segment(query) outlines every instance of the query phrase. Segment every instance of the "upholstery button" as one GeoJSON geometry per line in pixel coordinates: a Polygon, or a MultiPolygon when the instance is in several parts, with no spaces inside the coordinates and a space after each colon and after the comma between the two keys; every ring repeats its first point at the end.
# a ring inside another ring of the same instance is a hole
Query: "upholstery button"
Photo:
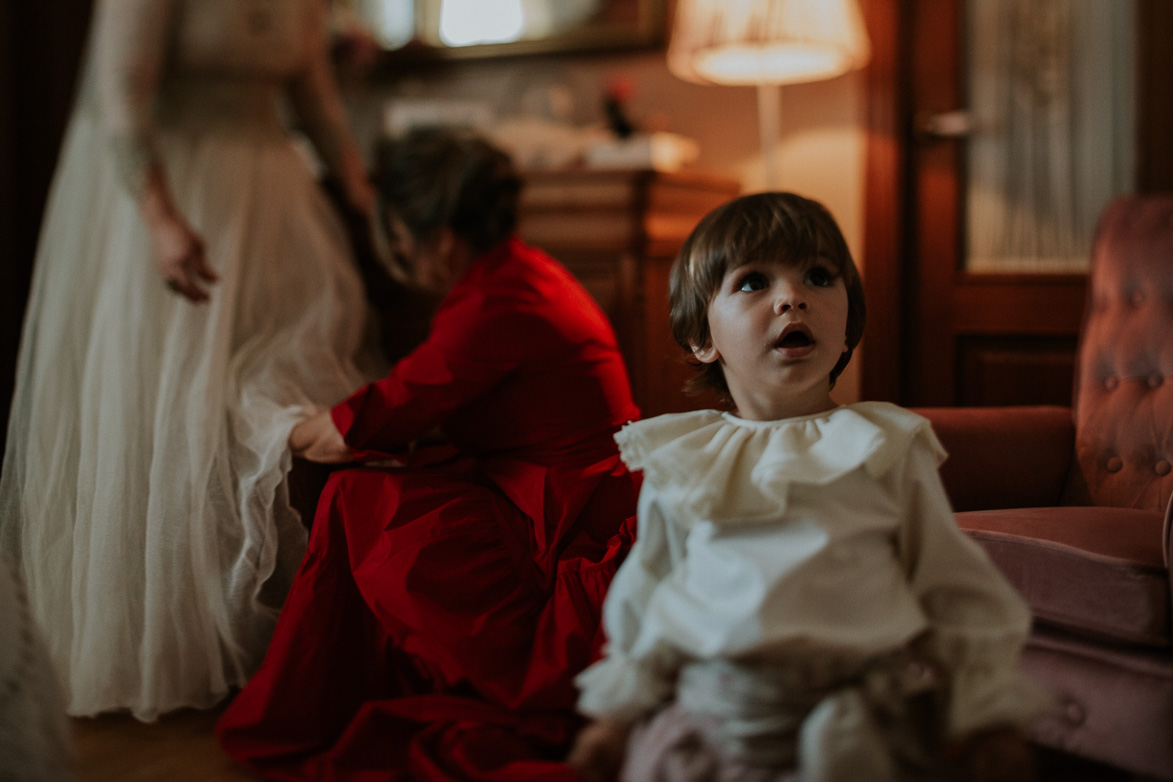
{"type": "Polygon", "coordinates": [[[1064,708],[1064,715],[1069,722],[1074,725],[1080,725],[1086,720],[1086,713],[1082,706],[1075,702],[1069,702],[1064,708]]]}
{"type": "Polygon", "coordinates": [[[1164,378],[1160,373],[1154,372],[1148,375],[1147,379],[1147,383],[1150,388],[1153,389],[1159,388],[1164,382],[1164,378]]]}
{"type": "Polygon", "coordinates": [[[1111,473],[1117,473],[1123,468],[1123,461],[1118,457],[1110,457],[1106,463],[1106,469],[1111,473]]]}
{"type": "Polygon", "coordinates": [[[1108,376],[1104,381],[1104,386],[1107,390],[1111,391],[1116,389],[1119,384],[1119,379],[1115,376],[1108,376]]]}
{"type": "Polygon", "coordinates": [[[1134,308],[1138,308],[1142,306],[1145,301],[1145,295],[1143,291],[1135,291],[1131,296],[1131,303],[1134,308]]]}
{"type": "Polygon", "coordinates": [[[1173,467],[1168,460],[1161,460],[1156,463],[1154,470],[1157,475],[1162,477],[1168,475],[1173,467]]]}

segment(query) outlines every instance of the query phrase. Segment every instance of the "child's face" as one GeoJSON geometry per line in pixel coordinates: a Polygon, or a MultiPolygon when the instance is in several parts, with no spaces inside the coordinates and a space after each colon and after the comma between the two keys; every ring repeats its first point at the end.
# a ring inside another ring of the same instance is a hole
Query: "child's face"
{"type": "Polygon", "coordinates": [[[821,412],[835,406],[830,397],[830,373],[847,347],[846,334],[849,305],[844,279],[820,258],[803,264],[784,263],[774,260],[752,261],[727,271],[708,308],[709,344],[692,350],[701,362],[719,361],[739,416],[754,420],[769,420],[821,412]]]}

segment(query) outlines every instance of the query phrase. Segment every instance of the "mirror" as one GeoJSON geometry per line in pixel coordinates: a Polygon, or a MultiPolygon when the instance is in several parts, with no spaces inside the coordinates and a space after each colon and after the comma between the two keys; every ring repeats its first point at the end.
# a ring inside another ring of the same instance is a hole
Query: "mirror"
{"type": "Polygon", "coordinates": [[[665,0],[349,0],[350,5],[384,48],[408,59],[467,58],[501,55],[630,48],[660,45],[665,37],[665,0]]]}

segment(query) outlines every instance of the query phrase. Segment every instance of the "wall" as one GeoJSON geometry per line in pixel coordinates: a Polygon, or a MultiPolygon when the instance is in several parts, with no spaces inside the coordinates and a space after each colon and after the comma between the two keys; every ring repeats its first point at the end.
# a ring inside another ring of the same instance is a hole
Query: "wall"
{"type": "Polygon", "coordinates": [[[0,433],[6,430],[14,381],[20,335],[42,214],[64,129],[72,104],[74,84],[90,14],[88,0],[38,0],[34,2],[0,2],[0,433]]]}
{"type": "MultiPolygon", "coordinates": [[[[517,115],[519,96],[530,86],[552,83],[564,84],[573,98],[572,118],[582,124],[602,121],[601,99],[612,78],[623,77],[634,86],[629,108],[637,124],[690,137],[701,145],[697,168],[739,178],[745,191],[761,190],[763,183],[755,88],[702,86],[681,81],[668,72],[662,52],[485,60],[456,63],[434,72],[416,73],[360,86],[351,83],[347,88],[353,119],[360,134],[367,143],[380,131],[383,101],[404,96],[488,101],[498,119],[517,115]]],[[[835,215],[863,272],[862,247],[864,144],[863,129],[863,81],[859,72],[828,81],[782,87],[782,138],[779,148],[781,186],[822,201],[835,215]]],[[[858,361],[853,361],[838,383],[835,394],[837,401],[847,402],[859,399],[858,361]]]]}

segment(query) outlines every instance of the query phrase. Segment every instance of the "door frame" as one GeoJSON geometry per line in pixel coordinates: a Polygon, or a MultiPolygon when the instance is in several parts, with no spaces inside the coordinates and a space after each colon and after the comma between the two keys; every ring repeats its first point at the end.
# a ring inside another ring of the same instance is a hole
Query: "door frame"
{"type": "MultiPolygon", "coordinates": [[[[940,335],[916,332],[915,314],[919,306],[953,306],[953,302],[915,302],[916,270],[915,253],[927,250],[917,246],[916,198],[956,198],[956,175],[952,185],[935,175],[912,177],[912,155],[926,152],[913,146],[913,81],[918,69],[928,67],[933,54],[915,56],[915,24],[934,25],[933,50],[951,58],[957,47],[956,5],[935,0],[861,0],[860,4],[871,41],[872,57],[864,73],[866,152],[864,192],[863,270],[869,320],[861,355],[861,398],[912,404],[914,384],[911,339],[938,340],[940,335]]],[[[1163,99],[1173,91],[1173,50],[1160,45],[1173,36],[1173,4],[1165,0],[1137,0],[1137,105],[1136,192],[1173,191],[1173,144],[1173,105],[1163,99]]],[[[963,296],[959,303],[980,319],[983,302],[1008,290],[1010,278],[989,276],[963,296]]],[[[1082,275],[1040,275],[1034,283],[1054,287],[1047,293],[1070,304],[1071,297],[1082,298],[1082,275]]],[[[935,174],[956,165],[956,144],[945,143],[926,151],[935,174]]],[[[936,226],[932,242],[957,242],[956,225],[936,226]]],[[[951,359],[928,371],[953,371],[951,359]]]]}

